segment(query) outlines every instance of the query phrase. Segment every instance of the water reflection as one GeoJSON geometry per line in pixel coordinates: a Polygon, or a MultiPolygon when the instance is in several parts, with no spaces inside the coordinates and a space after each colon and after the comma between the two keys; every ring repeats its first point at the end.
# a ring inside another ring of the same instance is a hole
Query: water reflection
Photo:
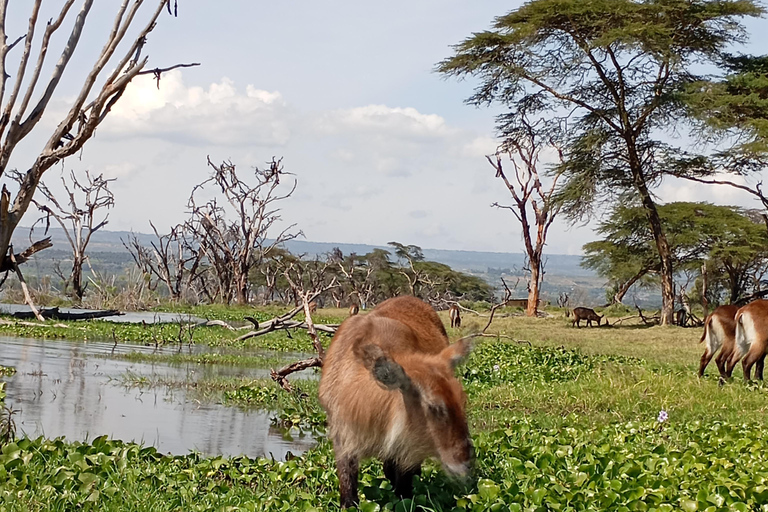
{"type": "Polygon", "coordinates": [[[43,435],[49,438],[64,436],[70,441],[91,439],[104,434],[117,439],[140,442],[153,446],[163,453],[183,454],[196,450],[208,455],[236,455],[285,457],[288,450],[298,454],[314,444],[310,437],[284,440],[280,432],[271,428],[268,414],[260,411],[247,411],[215,404],[200,403],[184,389],[154,388],[149,390],[127,389],[120,384],[120,378],[128,372],[155,381],[184,379],[193,381],[205,376],[220,375],[263,377],[268,371],[229,366],[185,364],[173,367],[160,364],[137,363],[105,358],[111,352],[112,344],[38,340],[0,337],[0,365],[16,367],[17,374],[6,378],[7,405],[19,411],[15,416],[18,430],[31,437],[43,435]]]}

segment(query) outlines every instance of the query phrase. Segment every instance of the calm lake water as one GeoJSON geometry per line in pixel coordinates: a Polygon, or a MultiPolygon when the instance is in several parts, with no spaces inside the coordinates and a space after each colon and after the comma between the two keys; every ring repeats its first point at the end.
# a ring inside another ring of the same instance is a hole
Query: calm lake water
{"type": "MultiPolygon", "coordinates": [[[[5,378],[7,395],[6,405],[18,411],[14,416],[18,432],[33,438],[42,435],[48,438],[63,436],[70,441],[85,441],[104,434],[116,439],[134,441],[155,447],[162,453],[185,454],[193,450],[209,455],[273,456],[282,460],[288,451],[300,453],[312,446],[315,442],[310,436],[286,440],[278,429],[271,427],[269,413],[262,411],[247,411],[217,404],[201,403],[185,390],[160,387],[149,389],[128,388],[120,383],[127,372],[153,381],[165,379],[193,381],[205,376],[245,376],[256,378],[268,376],[268,370],[219,365],[184,364],[171,366],[162,364],[135,363],[109,358],[113,348],[112,343],[55,341],[0,337],[0,365],[16,367],[17,374],[5,378]]],[[[153,351],[147,347],[118,345],[118,351],[153,351]]]]}

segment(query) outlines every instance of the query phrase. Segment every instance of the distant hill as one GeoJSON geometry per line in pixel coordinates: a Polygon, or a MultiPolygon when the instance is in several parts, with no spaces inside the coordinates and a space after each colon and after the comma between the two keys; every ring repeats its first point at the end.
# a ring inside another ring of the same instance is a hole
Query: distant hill
{"type": "MultiPolygon", "coordinates": [[[[567,292],[581,304],[598,304],[604,300],[604,280],[591,271],[580,266],[581,256],[550,254],[545,256],[545,276],[542,289],[545,297],[554,302],[560,292],[567,292]]],[[[524,257],[522,253],[509,253],[432,249],[424,248],[423,253],[427,260],[443,263],[456,270],[479,276],[496,287],[500,284],[499,277],[505,277],[512,286],[523,273],[524,257]]],[[[98,272],[119,274],[133,265],[133,261],[120,240],[127,240],[131,232],[102,230],[94,233],[88,249],[93,267],[98,272]]],[[[64,231],[53,227],[48,231],[55,246],[40,253],[33,263],[28,265],[34,276],[50,275],[56,261],[66,268],[66,260],[71,258],[68,252],[69,247],[64,231]]],[[[362,244],[315,242],[300,240],[293,240],[286,243],[286,248],[295,254],[304,254],[310,257],[326,254],[337,246],[344,254],[356,253],[362,255],[378,249],[392,250],[386,245],[378,246],[362,244]]],[[[29,243],[28,229],[19,228],[14,236],[14,244],[16,248],[26,247],[29,243]]],[[[148,245],[155,239],[154,235],[143,233],[134,233],[144,245],[148,245]]],[[[643,295],[638,298],[640,303],[653,302],[654,298],[643,295]]],[[[525,294],[525,284],[522,278],[517,290],[521,296],[525,294]]],[[[37,240],[43,237],[43,229],[36,229],[33,239],[37,240]]]]}
{"type": "MultiPolygon", "coordinates": [[[[443,263],[456,270],[472,272],[486,272],[490,269],[508,270],[521,269],[524,263],[523,253],[508,253],[454,250],[432,249],[422,249],[427,260],[443,263]]],[[[388,245],[377,246],[362,244],[316,242],[301,240],[291,240],[285,244],[287,249],[296,254],[305,254],[311,257],[323,255],[337,247],[345,254],[355,253],[362,255],[377,249],[392,250],[388,245]]],[[[146,246],[156,238],[151,234],[120,231],[99,230],[93,235],[88,247],[89,252],[105,252],[126,253],[121,241],[133,234],[146,246]]],[[[546,270],[549,274],[578,277],[596,277],[593,271],[580,267],[581,256],[551,254],[546,256],[546,270]]],[[[69,245],[63,230],[52,227],[48,233],[54,245],[53,250],[67,252],[69,245]]],[[[12,239],[16,248],[20,248],[29,243],[28,228],[19,228],[12,239]]],[[[42,229],[36,229],[35,234],[32,238],[36,240],[44,236],[42,229]]]]}
{"type": "MultiPolygon", "coordinates": [[[[120,239],[127,240],[131,232],[127,231],[111,231],[102,229],[94,233],[88,246],[88,251],[99,252],[127,252],[120,239]]],[[[53,249],[57,250],[68,251],[70,246],[65,234],[61,228],[51,226],[46,236],[44,229],[37,227],[32,237],[33,241],[39,240],[49,235],[53,243],[53,249]]],[[[19,248],[28,246],[30,238],[29,233],[29,228],[20,227],[14,232],[13,239],[14,247],[19,248]]],[[[139,233],[134,233],[143,244],[147,245],[156,238],[153,234],[139,233]]]]}

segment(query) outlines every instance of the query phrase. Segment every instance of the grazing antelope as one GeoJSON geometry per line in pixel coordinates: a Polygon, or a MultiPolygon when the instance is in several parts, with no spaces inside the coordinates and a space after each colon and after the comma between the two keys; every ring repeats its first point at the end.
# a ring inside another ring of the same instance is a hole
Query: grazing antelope
{"type": "MultiPolygon", "coordinates": [[[[586,320],[587,327],[592,327],[592,321],[597,321],[598,328],[604,315],[598,315],[593,309],[589,308],[582,307],[578,307],[573,309],[573,316],[572,325],[580,327],[580,320],[586,320]]],[[[607,326],[607,320],[606,323],[607,326]]]]}
{"type": "Polygon", "coordinates": [[[465,414],[465,395],[461,385],[454,375],[454,368],[469,351],[468,343],[460,341],[450,345],[443,324],[430,306],[415,297],[405,296],[386,300],[367,314],[346,319],[336,333],[325,356],[319,388],[319,399],[327,414],[329,434],[334,446],[339,481],[342,509],[358,504],[358,472],[361,459],[374,456],[384,461],[384,475],[390,480],[396,493],[403,498],[412,496],[412,477],[420,472],[421,464],[427,457],[436,456],[448,472],[458,476],[467,476],[474,455],[465,414]]]}
{"type": "Polygon", "coordinates": [[[736,344],[736,349],[729,363],[731,367],[735,365],[739,358],[743,356],[742,363],[745,380],[750,380],[751,367],[755,364],[755,375],[757,379],[763,380],[763,374],[764,362],[768,345],[768,300],[757,300],[739,309],[735,316],[736,328],[735,332],[736,344]]]}
{"type": "Polygon", "coordinates": [[[358,314],[359,312],[359,307],[357,304],[353,304],[349,309],[349,316],[354,316],[358,314]]]}
{"type": "Polygon", "coordinates": [[[317,308],[317,304],[315,301],[311,301],[308,305],[310,313],[312,313],[316,312],[317,308]]]}
{"type": "Polygon", "coordinates": [[[454,304],[450,306],[449,310],[450,324],[451,328],[460,328],[461,324],[461,320],[460,311],[458,305],[454,304]]]}
{"type": "Polygon", "coordinates": [[[706,341],[704,353],[701,358],[698,376],[702,377],[707,366],[719,348],[720,352],[715,360],[722,379],[731,378],[732,370],[739,358],[731,362],[736,346],[735,334],[736,328],[736,322],[735,317],[739,308],[733,305],[725,305],[715,309],[705,320],[704,332],[699,343],[706,341]]]}

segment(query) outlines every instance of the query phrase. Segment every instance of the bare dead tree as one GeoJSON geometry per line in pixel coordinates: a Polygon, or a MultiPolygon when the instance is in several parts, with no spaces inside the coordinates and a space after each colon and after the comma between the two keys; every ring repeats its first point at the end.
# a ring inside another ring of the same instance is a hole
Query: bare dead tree
{"type": "Polygon", "coordinates": [[[150,222],[156,240],[150,242],[151,248],[143,245],[135,235],[130,234],[127,241],[121,239],[123,246],[128,250],[137,266],[142,273],[164,283],[172,300],[179,301],[185,292],[192,287],[193,283],[200,275],[200,266],[203,253],[196,248],[191,240],[186,236],[184,224],[172,226],[168,234],[160,235],[154,224],[150,222]]]}
{"type": "Polygon", "coordinates": [[[556,149],[562,162],[563,153],[553,139],[542,141],[536,125],[523,118],[519,134],[514,137],[509,137],[507,141],[494,155],[486,157],[496,172],[496,177],[501,178],[514,201],[514,206],[502,205],[497,202],[491,206],[510,210],[521,224],[524,243],[530,276],[528,287],[528,303],[525,315],[537,316],[541,282],[543,275],[543,261],[542,257],[548,231],[560,208],[553,199],[558,179],[556,174],[547,187],[542,184],[539,170],[541,151],[545,146],[556,149]],[[514,175],[511,179],[505,173],[502,163],[502,154],[506,154],[514,167],[514,175]],[[533,216],[533,226],[529,219],[533,216]]]}
{"type": "MultiPolygon", "coordinates": [[[[12,201],[11,193],[4,183],[0,194],[0,254],[3,258],[0,271],[13,267],[8,250],[12,235],[28,208],[45,172],[58,162],[80,150],[93,134],[122,96],[129,83],[137,76],[143,73],[149,59],[141,55],[149,34],[156,27],[158,19],[168,0],[154,0],[154,11],[150,10],[146,24],[136,32],[129,30],[139,23],[137,15],[144,2],[123,0],[118,7],[111,29],[93,67],[84,75],[80,90],[74,95],[67,112],[61,119],[36,158],[26,166],[18,191],[12,201]],[[134,39],[126,41],[129,32],[134,39]]],[[[44,129],[39,123],[48,107],[79,43],[94,0],[83,0],[80,10],[74,17],[68,16],[75,0],[65,0],[55,16],[46,22],[40,19],[41,0],[28,2],[30,13],[26,34],[9,44],[6,22],[8,1],[0,2],[0,103],[2,110],[0,117],[0,176],[4,174],[15,148],[37,128],[44,129]],[[71,27],[58,60],[48,81],[39,79],[57,30],[67,26],[71,27]],[[8,62],[9,52],[19,43],[21,49],[16,61],[8,62]],[[16,74],[10,74],[8,68],[17,62],[16,74]],[[37,32],[41,27],[43,32],[38,39],[37,32]],[[33,56],[33,41],[37,50],[33,56]]],[[[37,242],[25,251],[41,250],[51,245],[37,242]]],[[[150,72],[158,76],[165,70],[159,68],[150,72]]],[[[22,258],[16,257],[16,262],[21,264],[22,258]]]]}
{"type": "Polygon", "coordinates": [[[507,305],[512,298],[512,291],[502,277],[500,278],[504,289],[504,297],[499,303],[492,306],[490,313],[488,322],[481,332],[485,333],[490,326],[493,320],[495,314],[498,309],[507,305]]]}
{"type": "Polygon", "coordinates": [[[283,243],[301,235],[301,231],[292,233],[295,223],[274,234],[273,227],[280,217],[277,203],[292,196],[297,184],[296,180],[282,193],[280,178],[288,173],[283,172],[282,159],[272,160],[265,169],[254,168],[255,184],[250,184],[240,178],[233,163],[227,161],[217,166],[208,158],[208,164],[212,170],[212,175],[202,183],[194,187],[188,202],[190,218],[186,226],[216,277],[221,297],[228,303],[234,300],[242,304],[247,303],[249,298],[249,276],[251,269],[259,267],[272,251],[283,243]],[[197,197],[209,184],[217,187],[224,198],[221,205],[215,197],[199,205],[197,197]],[[229,221],[228,213],[235,217],[229,221]]]}
{"type": "Polygon", "coordinates": [[[98,220],[99,210],[110,209],[114,204],[114,195],[109,189],[109,183],[115,179],[104,179],[102,173],[94,177],[86,170],[84,180],[78,178],[72,170],[68,182],[63,175],[61,179],[66,199],[65,203],[60,202],[50,188],[43,182],[39,183],[38,188],[47,203],[42,203],[33,198],[32,201],[45,216],[43,220],[46,225],[46,235],[52,218],[58,224],[64,233],[71,248],[73,257],[70,275],[66,280],[65,288],[71,288],[72,296],[78,301],[82,301],[86,287],[83,283],[82,270],[87,257],[86,250],[93,234],[108,223],[108,212],[98,220]]]}

